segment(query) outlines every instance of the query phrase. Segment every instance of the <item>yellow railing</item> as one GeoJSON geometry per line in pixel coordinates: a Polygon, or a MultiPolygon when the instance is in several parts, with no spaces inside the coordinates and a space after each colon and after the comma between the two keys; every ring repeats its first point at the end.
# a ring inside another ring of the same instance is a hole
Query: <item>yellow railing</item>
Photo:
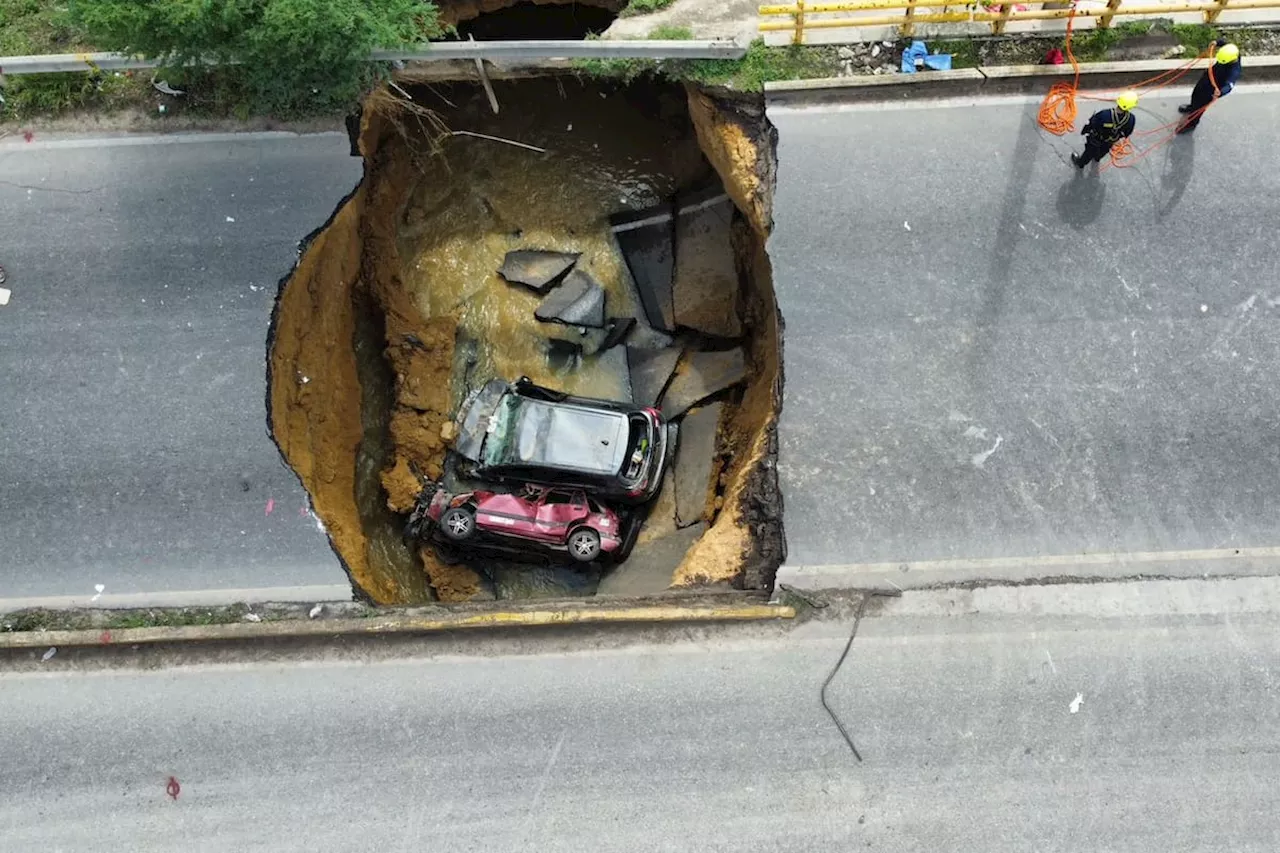
{"type": "MultiPolygon", "coordinates": [[[[869,0],[841,3],[808,3],[798,0],[792,5],[761,5],[757,11],[765,20],[758,25],[761,32],[793,32],[793,43],[803,44],[806,30],[896,25],[903,36],[914,35],[915,26],[921,24],[958,23],[989,24],[992,34],[1001,34],[1011,22],[1065,19],[1073,15],[1070,8],[1018,9],[1019,4],[1008,2],[977,2],[968,4],[938,0],[869,0]],[[847,12],[875,12],[880,10],[893,14],[813,19],[808,16],[847,12]],[[781,21],[766,20],[775,17],[788,18],[781,21]]],[[[1105,29],[1118,16],[1165,16],[1202,12],[1205,23],[1214,23],[1223,11],[1280,8],[1280,0],[1213,0],[1209,2],[1190,2],[1124,5],[1123,0],[1108,0],[1105,7],[1076,8],[1076,18],[1097,18],[1096,27],[1105,29]]]]}

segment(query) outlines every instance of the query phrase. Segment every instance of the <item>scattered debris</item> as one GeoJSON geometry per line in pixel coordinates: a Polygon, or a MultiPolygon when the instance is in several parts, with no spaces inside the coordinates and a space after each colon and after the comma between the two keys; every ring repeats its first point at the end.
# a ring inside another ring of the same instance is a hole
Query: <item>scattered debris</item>
{"type": "Polygon", "coordinates": [[[1083,694],[1078,692],[1075,697],[1071,702],[1069,706],[1069,711],[1072,715],[1078,713],[1083,701],[1083,694]]]}
{"type": "Polygon", "coordinates": [[[51,647],[42,655],[41,662],[47,662],[54,658],[57,653],[56,647],[51,647]]]}
{"type": "Polygon", "coordinates": [[[909,226],[909,222],[904,220],[903,226],[905,230],[909,232],[912,230],[910,224],[909,226]]]}
{"type": "Polygon", "coordinates": [[[610,318],[606,325],[607,331],[599,346],[600,350],[609,349],[621,343],[628,335],[636,324],[636,317],[623,317],[621,318],[610,318]]]}
{"type": "Polygon", "coordinates": [[[567,274],[581,254],[539,250],[516,250],[507,252],[502,266],[497,272],[506,281],[526,286],[541,294],[545,294],[567,274]]]}
{"type": "Polygon", "coordinates": [[[626,350],[633,400],[639,406],[657,406],[674,373],[681,354],[680,350],[675,348],[649,349],[628,346],[626,350]]]}
{"type": "Polygon", "coordinates": [[[546,149],[512,140],[480,133],[468,131],[453,131],[448,135],[453,136],[465,136],[477,138],[503,143],[541,153],[545,153],[546,149]]]}
{"type": "Polygon", "coordinates": [[[236,220],[232,217],[227,215],[225,221],[229,223],[234,223],[236,220]]]}
{"type": "Polygon", "coordinates": [[[953,57],[949,54],[930,54],[925,42],[917,40],[911,42],[910,46],[903,51],[900,69],[902,73],[911,74],[922,68],[939,71],[951,70],[953,57]]]}
{"type": "Polygon", "coordinates": [[[974,454],[971,458],[971,462],[975,468],[983,469],[985,465],[985,462],[993,455],[1002,443],[1003,439],[1001,434],[997,434],[995,441],[992,447],[988,450],[974,454]]]}
{"type": "Polygon", "coordinates": [[[254,623],[258,623],[262,621],[262,617],[258,614],[250,612],[245,614],[243,618],[246,621],[254,623]]]}
{"type": "Polygon", "coordinates": [[[11,296],[11,291],[6,288],[0,287],[0,307],[7,306],[9,303],[11,296]]]}
{"type": "Polygon", "coordinates": [[[603,328],[605,324],[605,294],[603,288],[584,271],[576,269],[569,273],[561,284],[546,296],[535,311],[535,318],[545,322],[559,322],[567,325],[603,328]]]}
{"type": "Polygon", "coordinates": [[[180,794],[181,788],[179,781],[173,776],[169,776],[166,785],[166,794],[175,802],[180,794]]]}
{"type": "Polygon", "coordinates": [[[744,380],[746,376],[745,358],[741,347],[726,351],[691,353],[681,366],[661,399],[661,408],[665,417],[673,420],[701,401],[744,380]]]}
{"type": "Polygon", "coordinates": [[[321,615],[324,609],[323,604],[317,603],[312,607],[308,613],[308,617],[311,619],[315,619],[321,615]]]}
{"type": "Polygon", "coordinates": [[[687,527],[704,519],[716,445],[716,437],[723,404],[715,404],[690,410],[681,421],[679,445],[673,472],[676,500],[676,523],[679,528],[687,527]]]}
{"type": "Polygon", "coordinates": [[[94,584],[95,594],[91,598],[91,602],[97,602],[105,590],[105,584],[94,584]]]}
{"type": "Polygon", "coordinates": [[[636,285],[642,306],[650,325],[667,333],[675,330],[675,315],[673,295],[675,226],[674,205],[666,204],[634,213],[621,213],[610,217],[610,224],[627,266],[636,285]]]}
{"type": "Polygon", "coordinates": [[[274,498],[268,498],[265,508],[265,515],[268,516],[273,512],[275,504],[274,498]]]}
{"type": "Polygon", "coordinates": [[[172,96],[180,96],[185,94],[185,90],[180,90],[172,88],[166,81],[158,81],[153,78],[152,83],[153,88],[164,94],[172,96]]]}

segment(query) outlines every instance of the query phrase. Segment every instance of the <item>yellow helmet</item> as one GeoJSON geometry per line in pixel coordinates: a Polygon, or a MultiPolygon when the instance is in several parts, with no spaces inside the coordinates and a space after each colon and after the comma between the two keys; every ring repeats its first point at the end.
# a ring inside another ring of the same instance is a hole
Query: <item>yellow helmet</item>
{"type": "Polygon", "coordinates": [[[1117,98],[1116,103],[1121,110],[1130,111],[1135,108],[1138,102],[1138,96],[1136,92],[1132,90],[1122,92],[1117,98]]]}
{"type": "Polygon", "coordinates": [[[1233,43],[1229,43],[1219,48],[1216,53],[1216,62],[1222,64],[1228,64],[1237,61],[1239,57],[1239,47],[1233,43]]]}

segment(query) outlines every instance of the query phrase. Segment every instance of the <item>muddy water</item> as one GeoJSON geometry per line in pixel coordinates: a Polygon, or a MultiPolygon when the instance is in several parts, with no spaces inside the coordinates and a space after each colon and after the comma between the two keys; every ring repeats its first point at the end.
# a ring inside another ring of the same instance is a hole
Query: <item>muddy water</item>
{"type": "Polygon", "coordinates": [[[425,316],[455,315],[463,335],[479,343],[469,385],[497,376],[510,379],[522,375],[574,394],[621,399],[628,395],[625,363],[621,348],[585,358],[571,368],[547,359],[547,338],[581,340],[578,329],[537,321],[532,314],[542,297],[495,274],[508,250],[541,249],[582,253],[577,264],[605,288],[607,314],[626,317],[636,311],[630,277],[608,227],[609,214],[647,208],[712,174],[692,132],[683,90],[675,86],[638,93],[570,79],[542,79],[494,87],[502,111],[494,116],[480,87],[463,85],[412,89],[417,101],[434,109],[450,131],[482,134],[546,150],[538,151],[498,141],[462,135],[443,138],[439,156],[425,156],[405,210],[399,235],[402,281],[425,316]]]}

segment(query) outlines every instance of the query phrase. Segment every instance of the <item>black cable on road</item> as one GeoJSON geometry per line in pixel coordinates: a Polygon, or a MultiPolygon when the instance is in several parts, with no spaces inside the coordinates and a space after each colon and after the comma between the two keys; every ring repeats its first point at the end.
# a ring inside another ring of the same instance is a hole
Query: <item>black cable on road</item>
{"type": "Polygon", "coordinates": [[[855,638],[868,601],[874,596],[901,597],[902,591],[872,591],[864,594],[856,612],[848,639],[842,653],[821,687],[820,698],[822,704],[841,734],[859,763],[864,761],[852,737],[827,700],[827,689],[840,670],[850,651],[855,638]]]}

